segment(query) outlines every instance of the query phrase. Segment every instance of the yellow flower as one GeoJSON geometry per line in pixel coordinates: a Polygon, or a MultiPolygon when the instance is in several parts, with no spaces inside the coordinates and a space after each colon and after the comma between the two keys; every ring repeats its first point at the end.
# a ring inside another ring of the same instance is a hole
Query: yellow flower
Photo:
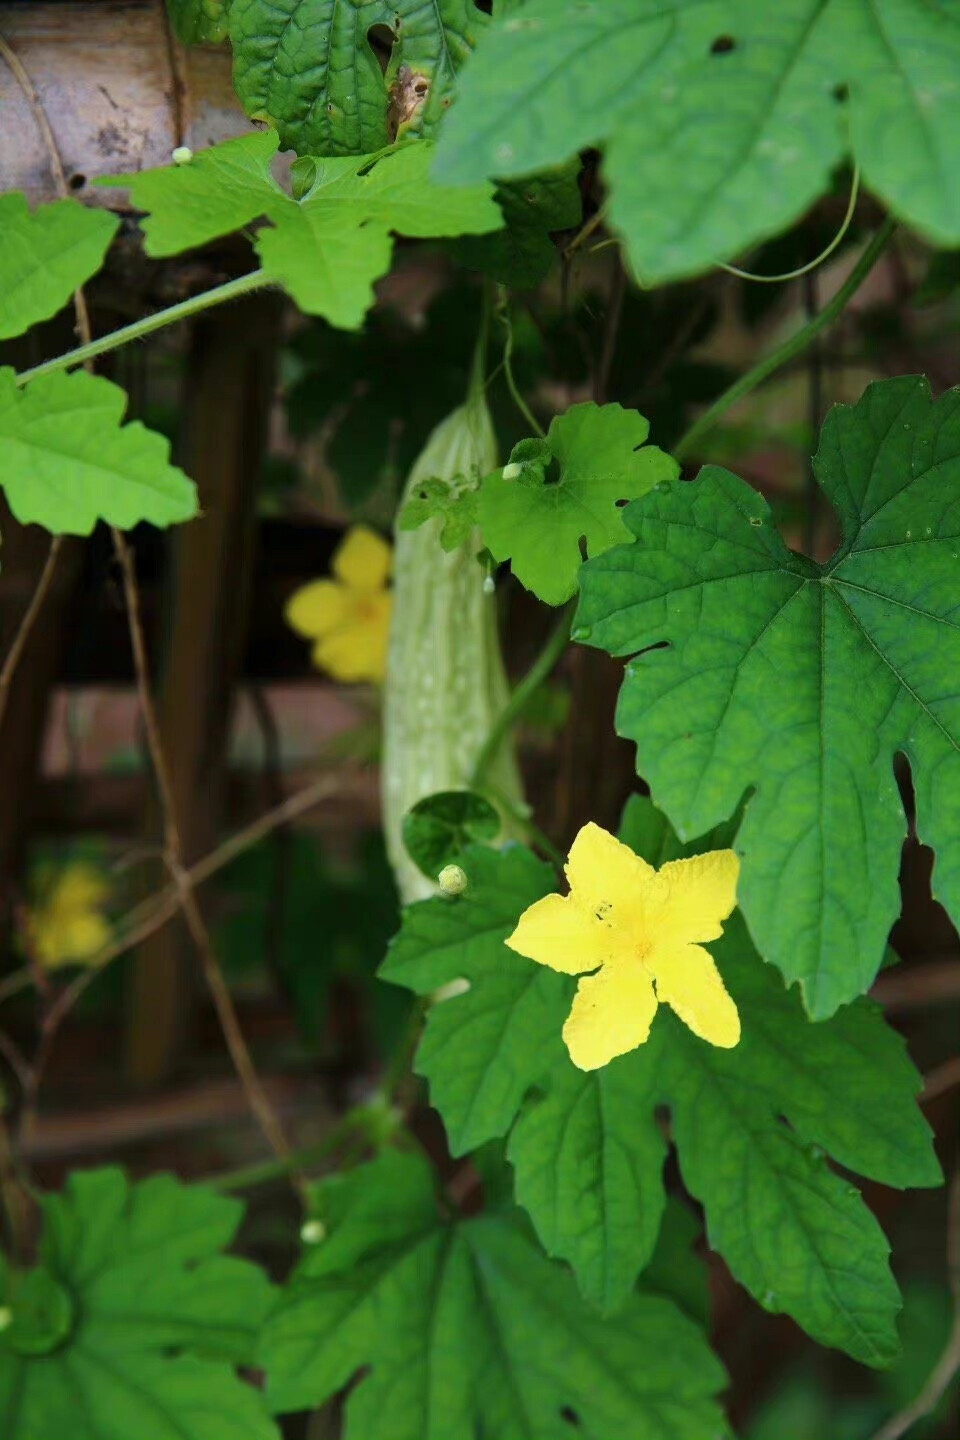
{"type": "Polygon", "coordinates": [[[506,944],[522,955],[566,974],[584,974],[562,1033],[573,1063],[583,1070],[594,1070],[645,1042],[659,1002],[668,1004],[693,1032],[713,1045],[729,1048],[739,1043],[740,1018],[709,953],[698,943],[720,938],[722,924],[735,907],[739,861],[733,850],[721,850],[666,863],[657,871],[602,828],[591,822],[579,830],[564,870],[572,893],[547,895],[526,910],[506,944]]]}
{"type": "Polygon", "coordinates": [[[103,911],[110,894],[110,886],[101,872],[89,864],[77,862],[65,867],[50,887],[43,901],[30,911],[26,920],[27,941],[33,958],[44,968],[53,969],[72,964],[89,964],[110,941],[111,927],[103,911]]]}
{"type": "Polygon", "coordinates": [[[285,607],[285,619],[295,632],[315,642],[312,652],[313,664],[344,682],[381,681],[385,676],[392,596],[387,586],[392,561],[390,544],[366,526],[353,527],[334,554],[331,567],[335,578],[314,581],[295,592],[285,607]]]}

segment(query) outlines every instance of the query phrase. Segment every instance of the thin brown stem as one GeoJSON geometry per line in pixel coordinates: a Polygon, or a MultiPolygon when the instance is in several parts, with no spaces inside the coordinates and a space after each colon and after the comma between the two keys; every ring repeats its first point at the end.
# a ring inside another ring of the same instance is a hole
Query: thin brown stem
{"type": "Polygon", "coordinates": [[[0,726],[3,721],[9,698],[10,685],[50,588],[63,542],[63,536],[54,534],[38,582],[0,670],[0,726]]]}
{"type": "Polygon", "coordinates": [[[112,529],[114,549],[121,568],[139,703],[157,786],[163,821],[166,863],[176,888],[178,901],[201,961],[203,973],[234,1065],[245,1090],[252,1111],[278,1160],[286,1158],[291,1151],[284,1130],[261,1082],[241,1028],[230,992],[215,954],[210,935],[185,868],[172,784],[150,681],[136,572],[132,552],[120,530],[112,529]]]}

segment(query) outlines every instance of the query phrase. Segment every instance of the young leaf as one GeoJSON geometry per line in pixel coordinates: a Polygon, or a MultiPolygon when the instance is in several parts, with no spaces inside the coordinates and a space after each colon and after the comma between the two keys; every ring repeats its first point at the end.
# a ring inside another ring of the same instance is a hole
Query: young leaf
{"type": "Polygon", "coordinates": [[[257,1266],[219,1253],[232,1239],[242,1214],[242,1205],[201,1186],[185,1186],[164,1174],[132,1185],[119,1168],[74,1173],[62,1194],[46,1198],[39,1266],[26,1273],[0,1267],[2,1302],[12,1313],[11,1323],[0,1334],[0,1420],[5,1440],[28,1440],[69,1435],[72,1440],[111,1440],[188,1435],[194,1440],[280,1440],[259,1393],[238,1379],[232,1366],[252,1362],[257,1334],[272,1301],[271,1285],[257,1266]]]}
{"type": "Polygon", "coordinates": [[[483,796],[468,790],[454,790],[432,794],[417,802],[403,819],[403,841],[410,855],[426,877],[434,881],[447,863],[455,859],[473,842],[490,842],[496,839],[501,827],[501,819],[495,807],[483,796]]]}
{"type": "Polygon", "coordinates": [[[393,231],[417,237],[483,232],[504,224],[489,184],[452,191],[433,184],[428,175],[433,147],[426,141],[360,159],[339,157],[315,162],[309,188],[296,200],[278,185],[269,168],[278,146],[277,131],[265,131],[232,140],[194,156],[187,164],[165,167],[132,176],[113,177],[102,183],[129,188],[134,207],[148,212],[144,225],[146,253],[159,258],[198,246],[261,218],[271,222],[258,230],[254,243],[267,277],[282,285],[305,313],[322,316],[341,328],[358,328],[373,299],[373,282],[390,268],[393,231]]]}
{"type": "Polygon", "coordinates": [[[0,234],[4,240],[0,250],[0,340],[13,337],[56,314],[70,299],[73,293],[99,269],[120,221],[106,211],[89,209],[72,199],[41,205],[31,212],[22,193],[13,191],[0,195],[0,234]]]}
{"type": "Polygon", "coordinates": [[[19,389],[12,369],[0,368],[0,437],[4,446],[4,470],[0,479],[13,515],[22,523],[38,523],[54,534],[90,534],[99,519],[125,530],[144,520],[161,527],[190,519],[198,513],[196,489],[182,471],[168,464],[169,442],[137,422],[122,424],[127,397],[123,389],[104,379],[79,371],[42,376],[19,389]]]}
{"type": "Polygon", "coordinates": [[[230,30],[234,51],[234,85],[249,115],[276,124],[285,147],[303,154],[361,154],[374,152],[400,136],[432,133],[449,100],[455,76],[488,21],[472,0],[369,0],[354,0],[346,7],[337,0],[232,0],[230,30]],[[374,28],[391,32],[392,50],[385,73],[369,39],[374,28]]]}
{"type": "Polygon", "coordinates": [[[695,273],[790,225],[826,190],[849,145],[867,183],[897,214],[945,245],[960,240],[960,128],[954,123],[960,63],[960,17],[955,6],[931,6],[923,0],[880,0],[867,7],[842,0],[784,0],[772,7],[741,0],[608,0],[602,5],[583,5],[577,0],[532,0],[491,30],[461,78],[456,105],[443,130],[437,176],[458,182],[521,175],[564,160],[586,146],[604,144],[612,224],[624,234],[633,265],[648,284],[695,273]]]}
{"type": "Polygon", "coordinates": [[[398,528],[403,531],[414,530],[434,517],[440,521],[439,538],[443,550],[450,553],[466,541],[479,522],[478,489],[472,477],[452,480],[427,479],[420,483],[414,495],[406,502],[398,517],[398,528]]]}
{"type": "Polygon", "coordinates": [[[702,1440],[721,1431],[722,1418],[713,1396],[725,1377],[697,1326],[659,1295],[636,1294],[613,1323],[586,1311],[569,1276],[544,1258],[512,1215],[497,1214],[444,1225],[437,1216],[429,1168],[420,1156],[387,1151],[377,1160],[320,1188],[320,1206],[329,1237],[303,1261],[266,1325],[261,1360],[269,1375],[269,1396],[276,1411],[298,1410],[321,1403],[367,1366],[370,1372],[351,1390],[346,1409],[346,1440],[534,1440],[566,1434],[571,1411],[585,1434],[603,1436],[643,1434],[645,1440],[702,1440]]]}
{"type": "Polygon", "coordinates": [[[617,654],[639,655],[629,666],[618,710],[618,729],[638,745],[638,766],[681,835],[695,835],[735,810],[748,786],[755,790],[736,841],[743,860],[738,899],[761,954],[801,987],[810,1016],[823,1019],[869,986],[879,967],[889,930],[899,911],[898,869],[905,821],[892,768],[896,751],[909,757],[915,783],[918,833],[937,850],[933,891],[960,919],[960,699],[943,681],[960,672],[957,577],[960,513],[954,496],[960,477],[960,390],[932,402],[925,380],[908,377],[872,384],[856,406],[836,406],[827,417],[814,467],[821,487],[840,513],[845,538],[835,557],[821,567],[785,549],[763,498],[729,472],[707,466],[696,482],[652,493],[625,511],[625,522],[640,543],[616,548],[584,566],[575,636],[617,654]]]}
{"type": "Polygon", "coordinates": [[[550,605],[560,605],[576,591],[582,540],[588,554],[597,555],[625,540],[626,532],[619,505],[678,475],[677,463],[657,447],[645,445],[650,425],[639,413],[614,404],[581,403],[552,421],[546,442],[523,442],[512,451],[510,464],[486,477],[480,490],[479,513],[484,542],[498,561],[511,559],[513,571],[525,586],[550,605]]]}
{"type": "MultiPolygon", "coordinates": [[[[705,1208],[710,1242],[767,1309],[788,1312],[815,1337],[872,1364],[886,1363],[896,1351],[897,1291],[888,1270],[886,1241],[855,1189],[828,1169],[821,1146],[848,1169],[895,1186],[935,1184],[940,1179],[928,1129],[913,1099],[920,1080],[875,1006],[863,999],[819,1026],[807,1021],[799,1001],[759,959],[736,914],[711,950],[741,1016],[742,1040],[730,1051],[701,1042],[668,1014],[658,1014],[648,1043],[597,1072],[575,1071],[559,1039],[572,997],[570,978],[528,963],[503,944],[511,901],[515,918],[550,885],[546,875],[537,886],[518,883],[524,852],[513,848],[495,857],[479,849],[460,858],[470,883],[458,901],[425,901],[408,909],[382,973],[425,993],[464,975],[470,990],[431,1009],[416,1063],[446,1124],[455,1154],[509,1131],[508,1154],[516,1170],[516,1191],[549,1251],[569,1261],[587,1298],[610,1312],[622,1304],[655,1246],[663,1204],[661,1171],[664,1143],[653,1115],[658,1104],[670,1105],[684,1180],[705,1208]],[[536,1009],[520,1017],[516,996],[531,1001],[536,980],[536,1009]],[[521,1025],[526,1043],[501,1045],[521,1025]],[[491,897],[500,899],[495,925],[491,897]]],[[[636,799],[626,814],[622,837],[654,864],[712,847],[714,836],[684,848],[649,802],[636,799]]]]}

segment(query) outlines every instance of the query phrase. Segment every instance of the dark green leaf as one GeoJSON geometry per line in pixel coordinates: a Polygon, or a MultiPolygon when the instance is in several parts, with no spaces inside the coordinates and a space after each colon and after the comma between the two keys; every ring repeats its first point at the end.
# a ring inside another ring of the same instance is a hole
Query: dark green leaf
{"type": "Polygon", "coordinates": [[[229,12],[231,0],[165,0],[177,36],[183,44],[211,44],[221,42],[227,37],[229,12]]]}
{"type": "Polygon", "coordinates": [[[280,1440],[258,1392],[238,1379],[232,1366],[252,1361],[259,1329],[272,1301],[271,1287],[261,1271],[247,1262],[217,1253],[232,1241],[243,1206],[202,1186],[185,1186],[162,1174],[132,1186],[120,1169],[110,1168],[73,1174],[62,1194],[46,1197],[39,1267],[25,1276],[0,1266],[1,1302],[12,1311],[12,1321],[0,1335],[0,1426],[5,1440],[181,1440],[280,1440]]]}
{"type": "Polygon", "coordinates": [[[540,284],[550,270],[558,254],[550,232],[574,229],[580,222],[582,208],[578,179],[580,164],[578,158],[562,167],[519,181],[501,183],[494,194],[505,220],[505,228],[485,236],[466,236],[450,243],[455,260],[469,269],[476,270],[514,289],[532,288],[540,284]]]}
{"type": "Polygon", "coordinates": [[[836,406],[827,418],[815,464],[820,486],[839,512],[845,540],[833,559],[821,568],[785,549],[763,498],[729,472],[708,466],[697,481],[655,491],[624,512],[637,544],[615,548],[584,567],[575,636],[617,654],[632,654],[618,710],[618,729],[638,744],[638,766],[681,835],[698,834],[734,811],[749,786],[755,790],[736,841],[743,860],[739,900],[760,953],[801,985],[809,1014],[821,1019],[870,986],[900,906],[898,871],[905,821],[893,771],[893,754],[903,751],[912,763],[919,835],[937,850],[933,892],[960,919],[960,699],[943,681],[960,672],[957,584],[960,534],[960,391],[948,392],[934,404],[924,380],[908,377],[871,384],[857,406],[836,406]]]}
{"type": "MultiPolygon", "coordinates": [[[[913,1098],[921,1082],[875,1005],[862,999],[821,1025],[810,1024],[795,992],[788,992],[755,952],[737,913],[712,951],[741,1016],[743,1038],[733,1050],[714,1049],[666,1014],[658,1014],[649,1042],[603,1069],[585,1074],[574,1069],[559,1038],[572,996],[570,978],[523,960],[501,943],[518,917],[551,883],[547,872],[533,885],[533,859],[515,848],[496,856],[482,850],[461,861],[472,881],[460,901],[426,901],[408,908],[384,974],[424,993],[464,976],[470,989],[432,1008],[416,1062],[445,1121],[455,1154],[507,1132],[518,1192],[548,1250],[570,1262],[586,1295],[607,1310],[622,1304],[654,1249],[663,1202],[661,1171],[664,1143],[654,1116],[657,1105],[669,1104],[684,1180],[705,1208],[709,1241],[766,1308],[789,1313],[815,1337],[872,1364],[885,1364],[896,1354],[897,1291],[889,1271],[887,1242],[856,1190],[827,1167],[824,1150],[849,1169],[894,1186],[937,1184],[939,1177],[930,1134],[913,1098]]],[[[649,801],[634,800],[625,816],[624,835],[654,864],[725,842],[722,833],[682,847],[649,801]]]]}
{"type": "Polygon", "coordinates": [[[511,1215],[483,1216],[449,1225],[439,1222],[427,1163],[417,1156],[386,1152],[379,1160],[321,1188],[320,1204],[329,1235],[298,1270],[266,1326],[262,1356],[276,1410],[295,1410],[318,1404],[346,1385],[361,1367],[369,1370],[346,1401],[346,1440],[565,1440],[574,1413],[578,1432],[598,1440],[643,1434],[643,1440],[704,1440],[720,1432],[722,1417],[712,1397],[724,1378],[701,1333],[671,1302],[655,1295],[635,1295],[615,1322],[604,1322],[583,1307],[570,1277],[543,1257],[511,1215]]]}
{"type": "Polygon", "coordinates": [[[284,147],[321,155],[372,153],[403,135],[432,134],[449,101],[455,76],[488,20],[469,0],[348,0],[232,0],[230,30],[235,55],[234,81],[238,96],[253,119],[267,120],[279,129],[284,147]],[[392,49],[385,73],[370,41],[373,29],[390,33],[392,49]]]}
{"type": "Polygon", "coordinates": [[[495,807],[483,796],[468,790],[453,790],[433,794],[416,803],[403,820],[403,841],[411,857],[428,879],[435,880],[445,865],[455,859],[474,842],[493,842],[501,829],[501,819],[495,807]]]}
{"type": "Polygon", "coordinates": [[[830,186],[832,172],[850,148],[868,186],[899,215],[944,245],[960,241],[960,129],[955,122],[960,64],[960,10],[955,3],[931,5],[924,0],[876,0],[868,7],[837,0],[781,0],[773,6],[746,0],[611,0],[587,6],[576,0],[533,0],[491,30],[463,75],[456,105],[443,131],[437,175],[459,181],[522,175],[561,162],[587,146],[604,145],[612,224],[623,233],[633,265],[647,284],[698,272],[789,226],[830,186]]]}

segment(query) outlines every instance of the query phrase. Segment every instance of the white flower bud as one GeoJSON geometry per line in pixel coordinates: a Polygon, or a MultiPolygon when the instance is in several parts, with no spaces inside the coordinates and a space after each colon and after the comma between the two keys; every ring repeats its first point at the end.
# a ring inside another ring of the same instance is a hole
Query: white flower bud
{"type": "Polygon", "coordinates": [[[455,896],[462,894],[467,886],[467,876],[461,867],[455,864],[449,864],[442,869],[438,877],[438,883],[442,892],[446,895],[455,896]]]}
{"type": "Polygon", "coordinates": [[[323,1242],[327,1235],[326,1227],[321,1220],[314,1218],[304,1222],[300,1231],[300,1239],[304,1245],[315,1246],[323,1242]]]}
{"type": "Polygon", "coordinates": [[[190,147],[186,146],[177,146],[172,152],[171,158],[173,164],[178,166],[188,164],[193,158],[194,153],[190,147]]]}

